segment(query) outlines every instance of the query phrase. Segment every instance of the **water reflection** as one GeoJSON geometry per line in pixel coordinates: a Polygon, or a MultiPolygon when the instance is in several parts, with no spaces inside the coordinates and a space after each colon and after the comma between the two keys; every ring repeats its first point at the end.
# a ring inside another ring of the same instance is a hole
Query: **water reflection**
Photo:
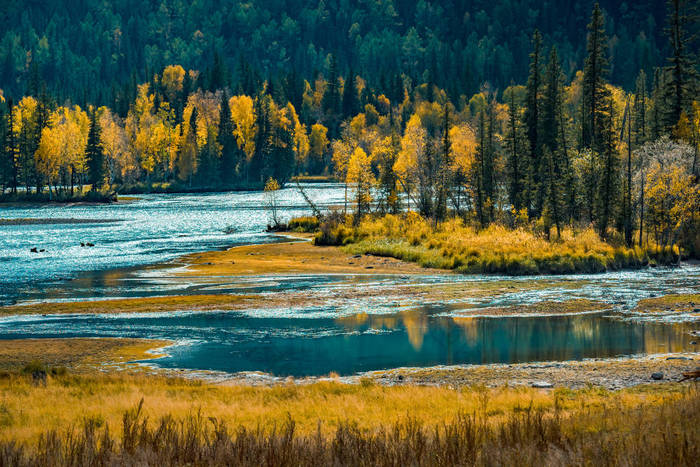
{"type": "Polygon", "coordinates": [[[58,316],[14,318],[0,321],[0,338],[35,337],[120,336],[172,339],[180,343],[170,350],[170,356],[156,361],[162,367],[234,372],[243,371],[261,371],[279,375],[305,376],[326,374],[332,371],[345,375],[363,371],[409,366],[429,366],[447,364],[511,363],[533,361],[551,361],[650,353],[690,351],[690,323],[665,324],[624,320],[615,316],[599,314],[548,317],[470,318],[439,315],[439,306],[429,310],[411,310],[389,315],[359,314],[342,318],[257,317],[253,314],[237,312],[148,315],[90,316],[58,316]]]}

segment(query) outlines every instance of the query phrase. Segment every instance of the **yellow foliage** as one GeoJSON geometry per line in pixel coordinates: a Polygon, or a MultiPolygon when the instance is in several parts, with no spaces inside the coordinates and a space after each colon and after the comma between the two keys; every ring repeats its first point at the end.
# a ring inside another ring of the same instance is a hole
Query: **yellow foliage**
{"type": "Polygon", "coordinates": [[[248,160],[251,159],[255,150],[255,134],[256,136],[254,103],[251,97],[244,95],[230,97],[229,102],[232,120],[235,124],[234,133],[236,137],[239,148],[243,150],[248,160]]]}

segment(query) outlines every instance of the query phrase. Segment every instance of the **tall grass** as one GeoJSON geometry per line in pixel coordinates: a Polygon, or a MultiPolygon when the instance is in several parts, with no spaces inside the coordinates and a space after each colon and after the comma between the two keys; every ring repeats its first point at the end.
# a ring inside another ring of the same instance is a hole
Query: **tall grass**
{"type": "Polygon", "coordinates": [[[448,269],[463,273],[500,273],[517,275],[548,274],[593,273],[626,268],[637,268],[648,264],[652,261],[663,261],[676,255],[653,254],[649,251],[638,247],[630,248],[602,241],[592,229],[575,231],[570,228],[563,230],[561,238],[549,240],[523,228],[511,229],[498,225],[492,225],[483,230],[477,230],[458,219],[449,220],[435,227],[415,213],[410,212],[402,216],[389,215],[379,218],[367,218],[355,228],[346,224],[334,225],[323,225],[315,238],[315,244],[344,245],[347,251],[354,254],[368,254],[391,257],[420,264],[425,267],[448,269]]]}
{"type": "Polygon", "coordinates": [[[12,441],[0,441],[0,465],[24,466],[35,465],[256,465],[612,465],[696,465],[700,454],[700,398],[695,390],[690,389],[680,398],[634,408],[610,407],[583,410],[567,415],[562,414],[557,405],[550,409],[534,409],[530,406],[516,408],[498,423],[489,423],[486,414],[488,399],[477,412],[456,414],[454,418],[436,426],[428,426],[408,416],[395,424],[364,431],[350,422],[341,423],[332,436],[322,436],[320,429],[314,434],[299,435],[291,417],[280,426],[249,428],[241,426],[231,429],[216,417],[204,417],[200,412],[180,420],[167,416],[152,424],[144,415],[141,404],[123,414],[120,438],[98,419],[88,417],[79,430],[49,431],[33,445],[18,444],[12,441]]]}

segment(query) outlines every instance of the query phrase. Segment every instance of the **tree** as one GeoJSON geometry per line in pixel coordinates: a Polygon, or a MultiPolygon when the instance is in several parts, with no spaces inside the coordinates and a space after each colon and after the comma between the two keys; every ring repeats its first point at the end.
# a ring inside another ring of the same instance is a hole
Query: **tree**
{"type": "Polygon", "coordinates": [[[522,157],[521,152],[524,148],[524,143],[522,135],[522,127],[520,123],[521,117],[521,112],[516,100],[516,86],[510,86],[504,93],[504,97],[508,102],[508,132],[506,136],[507,140],[508,153],[507,166],[507,175],[508,195],[510,203],[514,210],[518,212],[527,205],[527,195],[525,191],[527,182],[527,169],[530,165],[526,159],[522,157]]]}
{"type": "Polygon", "coordinates": [[[328,130],[325,126],[319,123],[317,123],[311,126],[311,132],[309,136],[309,170],[313,173],[320,173],[326,164],[325,162],[327,151],[329,145],[328,130]]]}
{"type": "Polygon", "coordinates": [[[692,40],[695,38],[686,31],[687,27],[692,27],[692,22],[698,19],[694,17],[687,0],[668,0],[668,27],[666,31],[669,37],[672,54],[668,59],[670,64],[665,68],[667,79],[664,84],[664,96],[667,102],[666,111],[664,117],[666,131],[671,131],[678,123],[683,112],[690,113],[693,98],[697,96],[697,75],[696,64],[692,54],[692,40]]]}
{"type": "Polygon", "coordinates": [[[219,126],[218,137],[217,141],[221,149],[221,180],[226,185],[231,185],[236,175],[237,167],[240,161],[240,153],[234,133],[231,111],[229,100],[223,95],[220,104],[219,126]]]}
{"type": "Polygon", "coordinates": [[[526,204],[532,218],[537,217],[542,205],[540,182],[541,163],[540,158],[541,145],[539,131],[541,123],[539,111],[542,68],[541,60],[542,38],[538,30],[535,30],[532,40],[533,49],[530,55],[530,68],[526,90],[526,108],[524,114],[524,123],[530,159],[525,177],[527,181],[527,199],[526,204]]]}
{"type": "Polygon", "coordinates": [[[93,110],[90,115],[90,126],[87,143],[86,155],[88,170],[88,180],[91,185],[91,189],[95,191],[101,188],[104,182],[104,155],[101,140],[101,134],[96,114],[96,110],[93,110]]]}
{"type": "Polygon", "coordinates": [[[640,146],[646,142],[649,136],[648,129],[647,107],[648,105],[647,98],[646,81],[647,79],[644,70],[640,70],[636,83],[634,99],[632,111],[632,132],[634,136],[634,142],[636,146],[640,146]]]}
{"type": "Polygon", "coordinates": [[[356,83],[356,78],[351,68],[344,85],[342,100],[342,113],[344,118],[348,118],[357,114],[359,110],[359,104],[358,93],[356,83]]]}
{"type": "Polygon", "coordinates": [[[359,223],[365,214],[369,212],[372,199],[371,192],[373,186],[375,182],[373,173],[371,169],[371,161],[369,157],[362,148],[357,147],[352,153],[348,162],[346,181],[348,185],[354,186],[355,190],[356,212],[354,219],[355,224],[359,223]]]}
{"type": "Polygon", "coordinates": [[[607,231],[611,221],[614,217],[618,206],[617,202],[619,194],[620,177],[619,156],[617,150],[617,141],[614,126],[614,114],[612,97],[609,97],[606,115],[604,120],[600,121],[602,126],[600,136],[601,177],[598,189],[596,216],[600,236],[604,241],[607,237],[607,231]]]}
{"type": "Polygon", "coordinates": [[[598,3],[595,3],[593,11],[591,21],[588,25],[587,49],[587,56],[584,62],[583,79],[583,100],[582,141],[584,146],[599,151],[606,143],[602,134],[605,116],[605,108],[609,93],[606,86],[606,79],[609,64],[607,56],[608,40],[605,31],[605,21],[598,3]]]}
{"type": "Polygon", "coordinates": [[[19,166],[18,164],[19,154],[19,150],[16,135],[16,121],[13,103],[13,101],[10,97],[7,101],[8,112],[7,113],[7,119],[6,132],[4,144],[5,151],[5,156],[8,162],[10,169],[11,190],[13,194],[17,194],[19,166]]]}
{"type": "Polygon", "coordinates": [[[264,190],[266,201],[266,207],[270,213],[272,224],[267,227],[270,229],[276,229],[280,226],[280,222],[278,212],[278,197],[277,193],[280,189],[280,185],[274,178],[269,177],[265,185],[264,190]]]}

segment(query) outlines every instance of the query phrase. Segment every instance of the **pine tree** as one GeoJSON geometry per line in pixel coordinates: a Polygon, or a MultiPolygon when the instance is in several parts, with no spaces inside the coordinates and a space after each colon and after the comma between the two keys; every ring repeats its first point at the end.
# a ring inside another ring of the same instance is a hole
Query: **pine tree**
{"type": "Polygon", "coordinates": [[[583,78],[583,103],[582,142],[584,147],[589,147],[599,151],[606,144],[602,139],[601,133],[604,125],[602,121],[605,117],[606,102],[609,92],[606,87],[606,78],[609,66],[607,55],[608,41],[605,31],[605,20],[597,2],[593,10],[591,21],[588,25],[587,48],[587,56],[584,63],[583,78]]]}
{"type": "Polygon", "coordinates": [[[664,73],[660,68],[656,68],[654,73],[651,99],[650,130],[650,139],[654,141],[658,139],[665,131],[663,128],[663,116],[664,98],[663,94],[664,82],[664,73]]]}
{"type": "Polygon", "coordinates": [[[617,140],[614,127],[614,120],[613,101],[610,95],[605,113],[601,118],[600,122],[602,126],[600,134],[600,143],[601,171],[596,204],[596,212],[597,224],[601,238],[605,241],[610,223],[615,217],[619,193],[620,175],[619,159],[617,151],[617,140]]]}
{"type": "Polygon", "coordinates": [[[339,113],[340,107],[340,98],[338,78],[337,61],[335,55],[331,55],[329,70],[329,76],[324,94],[322,98],[322,107],[325,113],[331,116],[335,116],[339,113]]]}
{"type": "Polygon", "coordinates": [[[224,93],[220,102],[219,131],[217,139],[221,149],[221,179],[224,185],[231,185],[235,177],[239,156],[238,146],[233,131],[233,123],[231,117],[231,111],[227,97],[224,93]]]}
{"type": "Polygon", "coordinates": [[[530,67],[526,90],[526,107],[524,115],[524,125],[528,141],[529,159],[527,166],[527,174],[526,205],[531,217],[537,217],[541,208],[541,199],[538,195],[540,188],[541,145],[539,131],[540,123],[539,102],[542,77],[542,36],[536,29],[532,39],[533,49],[530,55],[530,67]]]}
{"type": "Polygon", "coordinates": [[[4,148],[5,146],[5,155],[10,171],[10,177],[11,191],[13,194],[17,194],[18,181],[18,173],[19,169],[18,164],[19,152],[15,132],[15,128],[16,124],[13,109],[13,101],[10,97],[7,101],[7,114],[6,118],[7,122],[6,126],[4,148]]]}
{"type": "Polygon", "coordinates": [[[350,70],[344,85],[342,100],[342,113],[344,118],[349,118],[355,116],[359,111],[359,101],[356,83],[356,78],[353,71],[350,70]]]}
{"type": "Polygon", "coordinates": [[[510,202],[514,210],[518,212],[522,209],[524,202],[525,195],[524,190],[523,169],[523,159],[520,154],[523,147],[521,144],[521,131],[518,114],[519,110],[515,101],[515,93],[511,87],[509,95],[508,118],[508,169],[507,167],[509,198],[510,202]]]}
{"type": "Polygon", "coordinates": [[[441,150],[441,156],[437,168],[438,174],[437,199],[435,205],[435,222],[441,221],[445,219],[447,215],[447,199],[449,191],[451,187],[450,173],[451,163],[450,157],[451,149],[451,142],[449,132],[449,124],[450,120],[449,111],[449,106],[446,102],[444,106],[443,131],[443,138],[441,150]]]}
{"type": "Polygon", "coordinates": [[[475,209],[478,220],[482,228],[487,225],[487,220],[485,215],[484,184],[484,180],[486,152],[486,137],[484,111],[478,113],[478,138],[479,142],[476,150],[472,184],[475,188],[475,209]]]}
{"type": "Polygon", "coordinates": [[[90,117],[90,126],[86,150],[86,156],[88,168],[88,179],[92,190],[96,191],[102,187],[105,175],[104,168],[104,157],[103,150],[100,138],[100,130],[96,115],[96,110],[92,110],[90,117]]]}
{"type": "Polygon", "coordinates": [[[670,65],[665,68],[668,78],[665,83],[664,94],[667,104],[664,120],[666,130],[670,131],[679,121],[683,112],[690,114],[692,102],[697,92],[697,76],[696,63],[692,54],[692,41],[694,37],[688,35],[687,27],[692,27],[693,21],[697,20],[686,0],[668,0],[668,27],[665,32],[669,35],[672,54],[668,59],[670,65]]]}
{"type": "Polygon", "coordinates": [[[541,115],[541,139],[544,154],[540,177],[543,181],[538,191],[538,200],[542,206],[546,205],[549,216],[557,228],[557,236],[560,236],[561,224],[564,219],[564,192],[563,184],[565,180],[566,156],[561,144],[561,115],[562,111],[561,104],[562,72],[557,53],[556,47],[552,47],[545,75],[541,115]]]}
{"type": "Polygon", "coordinates": [[[644,70],[640,70],[636,82],[634,99],[632,111],[632,131],[634,138],[634,144],[638,147],[645,143],[648,139],[647,103],[646,75],[644,70]]]}

